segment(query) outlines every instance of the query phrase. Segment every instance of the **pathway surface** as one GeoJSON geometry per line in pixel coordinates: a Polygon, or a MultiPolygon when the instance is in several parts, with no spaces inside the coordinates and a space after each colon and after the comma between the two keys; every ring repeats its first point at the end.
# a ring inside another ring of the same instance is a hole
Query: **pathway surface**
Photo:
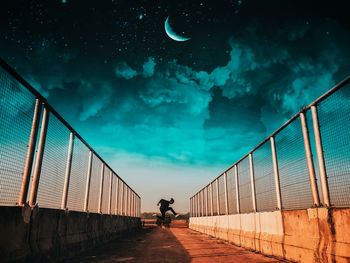
{"type": "Polygon", "coordinates": [[[140,233],[129,237],[125,237],[117,241],[112,242],[100,248],[92,250],[73,259],[64,261],[65,263],[92,262],[121,262],[154,263],[187,263],[191,262],[196,263],[201,262],[205,263],[210,262],[220,263],[221,262],[239,263],[252,262],[281,262],[275,259],[266,257],[246,250],[223,241],[197,232],[186,228],[176,228],[164,229],[156,227],[143,229],[140,233]]]}

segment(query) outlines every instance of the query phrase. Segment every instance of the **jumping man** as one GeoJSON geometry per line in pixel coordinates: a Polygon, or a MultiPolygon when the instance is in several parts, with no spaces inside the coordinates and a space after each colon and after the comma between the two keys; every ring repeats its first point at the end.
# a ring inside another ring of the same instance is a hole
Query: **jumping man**
{"type": "Polygon", "coordinates": [[[165,219],[165,217],[166,211],[170,210],[175,216],[176,217],[179,215],[174,211],[172,207],[169,207],[169,204],[173,204],[174,203],[174,199],[172,197],[169,201],[162,199],[157,203],[157,206],[161,205],[160,206],[160,211],[162,215],[163,216],[158,216],[157,214],[157,217],[163,220],[165,219]]]}

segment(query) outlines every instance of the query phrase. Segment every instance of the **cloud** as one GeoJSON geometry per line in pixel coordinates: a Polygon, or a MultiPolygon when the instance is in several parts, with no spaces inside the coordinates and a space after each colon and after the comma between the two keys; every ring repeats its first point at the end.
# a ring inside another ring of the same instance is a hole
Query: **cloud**
{"type": "Polygon", "coordinates": [[[143,71],[142,75],[146,78],[147,77],[152,77],[154,74],[156,63],[155,64],[154,59],[153,57],[149,57],[147,63],[146,61],[143,65],[143,71]]]}
{"type": "Polygon", "coordinates": [[[115,73],[117,77],[123,78],[127,80],[129,80],[137,76],[137,71],[133,69],[125,62],[121,62],[120,64],[119,62],[115,69],[115,73]]]}

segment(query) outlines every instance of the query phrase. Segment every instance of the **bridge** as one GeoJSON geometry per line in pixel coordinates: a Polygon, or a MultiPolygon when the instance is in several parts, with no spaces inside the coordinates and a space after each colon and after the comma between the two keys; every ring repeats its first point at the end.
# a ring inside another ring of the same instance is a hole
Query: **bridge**
{"type": "Polygon", "coordinates": [[[304,108],[267,138],[191,197],[189,201],[190,217],[188,221],[173,221],[169,229],[141,224],[141,198],[55,110],[43,96],[2,60],[0,60],[0,209],[1,213],[0,262],[276,262],[283,260],[298,262],[350,262],[350,77],[304,108]]]}

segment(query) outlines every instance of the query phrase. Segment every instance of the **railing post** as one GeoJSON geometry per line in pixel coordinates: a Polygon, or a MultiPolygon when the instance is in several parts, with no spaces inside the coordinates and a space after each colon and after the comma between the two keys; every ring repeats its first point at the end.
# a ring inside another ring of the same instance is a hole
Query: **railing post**
{"type": "Polygon", "coordinates": [[[228,200],[228,196],[227,181],[227,175],[225,171],[224,176],[224,180],[225,196],[225,201],[226,215],[230,214],[229,213],[228,200]]]}
{"type": "Polygon", "coordinates": [[[323,197],[323,200],[326,207],[330,207],[330,202],[328,186],[327,180],[327,176],[325,166],[323,151],[322,143],[319,125],[318,115],[316,106],[311,106],[312,115],[314,130],[315,141],[316,147],[318,166],[321,185],[323,197]]]}
{"type": "Polygon", "coordinates": [[[102,161],[101,170],[100,183],[99,196],[98,213],[102,213],[102,202],[103,192],[104,188],[103,190],[104,173],[104,164],[102,161]]]}
{"type": "Polygon", "coordinates": [[[217,214],[220,215],[220,209],[219,194],[219,189],[218,180],[217,178],[215,179],[216,185],[216,191],[217,189],[216,194],[217,210],[217,214]]]}
{"type": "Polygon", "coordinates": [[[48,123],[49,115],[49,111],[45,105],[44,104],[44,108],[42,121],[40,134],[36,160],[34,169],[32,185],[30,196],[29,204],[31,207],[35,206],[37,195],[38,188],[40,177],[42,164],[42,160],[45,146],[46,138],[48,123]]]}
{"type": "Polygon", "coordinates": [[[32,169],[36,143],[39,125],[40,117],[41,113],[42,103],[40,99],[36,99],[34,112],[32,124],[30,137],[29,140],[27,153],[25,165],[23,175],[21,189],[19,198],[18,203],[18,205],[23,205],[25,204],[27,199],[28,191],[30,180],[30,176],[32,169]]]}
{"type": "Polygon", "coordinates": [[[72,132],[70,132],[70,137],[68,151],[66,167],[65,175],[65,179],[63,191],[61,206],[61,209],[66,209],[67,205],[67,199],[69,186],[71,171],[72,156],[74,144],[74,133],[72,132]]]}
{"type": "Polygon", "coordinates": [[[113,174],[111,170],[110,172],[110,177],[109,184],[110,182],[109,192],[108,207],[108,214],[111,214],[112,197],[113,183],[113,174]]]}
{"type": "Polygon", "coordinates": [[[213,199],[213,187],[211,182],[210,184],[210,195],[211,199],[210,197],[211,205],[211,216],[215,215],[214,214],[213,209],[213,202],[214,204],[213,199]]]}
{"type": "Polygon", "coordinates": [[[307,161],[308,170],[311,189],[314,203],[315,206],[318,207],[320,206],[320,202],[317,188],[317,184],[316,179],[314,167],[313,158],[311,150],[309,135],[309,132],[304,112],[302,112],[301,114],[300,112],[300,117],[302,128],[304,143],[305,152],[307,161]]]}
{"type": "Polygon", "coordinates": [[[89,152],[89,157],[88,168],[86,180],[85,196],[84,205],[84,212],[87,212],[88,210],[89,191],[90,187],[90,180],[91,176],[92,162],[93,154],[91,150],[89,152]]]}
{"type": "Polygon", "coordinates": [[[280,187],[279,174],[277,158],[276,152],[275,141],[273,136],[271,136],[270,139],[272,156],[273,168],[274,177],[276,193],[277,205],[279,210],[283,209],[282,208],[281,194],[280,187]]]}
{"type": "Polygon", "coordinates": [[[234,166],[235,174],[235,179],[236,195],[236,204],[237,212],[239,215],[240,211],[240,201],[239,188],[238,173],[238,169],[237,165],[234,166]]]}
{"type": "Polygon", "coordinates": [[[249,153],[250,172],[251,186],[252,198],[253,208],[254,212],[257,212],[257,206],[256,199],[255,186],[254,169],[253,158],[252,153],[249,153]]]}

